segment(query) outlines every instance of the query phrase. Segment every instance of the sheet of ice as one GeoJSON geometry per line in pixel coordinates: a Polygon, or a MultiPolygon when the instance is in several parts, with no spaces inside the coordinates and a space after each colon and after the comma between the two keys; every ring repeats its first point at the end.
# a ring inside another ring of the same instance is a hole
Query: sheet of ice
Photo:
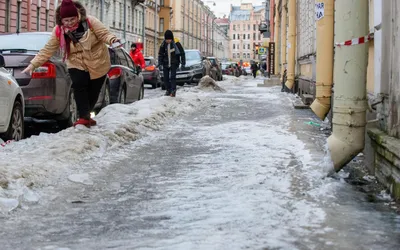
{"type": "MultiPolygon", "coordinates": [[[[0,148],[0,188],[0,197],[16,198],[24,194],[23,187],[32,186],[36,188],[56,184],[59,179],[79,172],[79,165],[84,161],[92,161],[94,165],[108,151],[120,147],[145,135],[150,131],[158,130],[163,123],[169,118],[186,113],[201,107],[209,94],[197,88],[181,88],[176,98],[164,97],[161,92],[152,91],[151,98],[142,100],[129,105],[114,104],[106,107],[94,118],[99,125],[88,129],[82,126],[67,129],[55,134],[42,133],[38,136],[33,136],[28,139],[12,143],[0,148]],[[18,182],[11,191],[9,187],[18,182]]],[[[29,194],[28,200],[36,198],[29,194]]],[[[73,180],[79,179],[76,175],[73,180]]]]}

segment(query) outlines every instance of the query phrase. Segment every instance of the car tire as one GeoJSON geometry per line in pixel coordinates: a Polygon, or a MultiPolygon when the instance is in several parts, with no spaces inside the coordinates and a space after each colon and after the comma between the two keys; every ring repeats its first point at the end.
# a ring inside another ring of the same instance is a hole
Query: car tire
{"type": "Polygon", "coordinates": [[[120,94],[119,98],[118,103],[122,104],[126,104],[126,90],[125,85],[124,85],[120,93],[120,94]]]}
{"type": "Polygon", "coordinates": [[[68,107],[69,108],[68,113],[68,119],[60,121],[59,122],[59,126],[61,129],[65,129],[72,126],[77,120],[79,116],[77,106],[74,95],[74,91],[71,89],[69,96],[68,107]]]}
{"type": "Polygon", "coordinates": [[[107,106],[110,105],[111,101],[110,103],[110,91],[108,81],[106,84],[104,96],[102,104],[100,109],[102,109],[107,106]]]}
{"type": "Polygon", "coordinates": [[[144,97],[144,85],[142,85],[140,89],[138,97],[138,101],[143,99],[144,97]]]}
{"type": "Polygon", "coordinates": [[[5,141],[9,140],[13,140],[18,141],[24,138],[24,121],[23,110],[22,105],[20,101],[16,100],[14,104],[10,120],[9,126],[6,132],[2,137],[5,141]]]}

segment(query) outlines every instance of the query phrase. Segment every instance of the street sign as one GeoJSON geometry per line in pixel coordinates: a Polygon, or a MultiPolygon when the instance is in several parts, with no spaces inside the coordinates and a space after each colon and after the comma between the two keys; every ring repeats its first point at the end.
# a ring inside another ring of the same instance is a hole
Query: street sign
{"type": "Polygon", "coordinates": [[[275,44],[274,42],[270,42],[269,45],[269,55],[268,53],[269,61],[269,71],[270,75],[275,75],[275,67],[274,69],[275,63],[275,44]]]}
{"type": "Polygon", "coordinates": [[[324,3],[320,2],[316,3],[315,4],[315,9],[316,19],[317,21],[323,18],[324,16],[324,3]]]}
{"type": "Polygon", "coordinates": [[[258,54],[260,55],[264,55],[266,52],[266,48],[264,47],[260,47],[258,50],[258,54]]]}

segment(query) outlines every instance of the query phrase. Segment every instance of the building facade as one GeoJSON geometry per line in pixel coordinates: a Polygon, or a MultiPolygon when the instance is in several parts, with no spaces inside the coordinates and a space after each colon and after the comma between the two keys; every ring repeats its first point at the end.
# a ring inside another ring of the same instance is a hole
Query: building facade
{"type": "Polygon", "coordinates": [[[14,33],[18,32],[39,31],[51,31],[55,24],[55,6],[57,5],[57,1],[51,0],[0,0],[0,33],[14,33]]]}
{"type": "Polygon", "coordinates": [[[239,60],[248,61],[260,58],[256,54],[256,47],[262,45],[262,35],[259,30],[259,26],[261,22],[265,20],[265,6],[254,6],[250,3],[243,3],[239,6],[231,6],[230,17],[229,15],[230,26],[228,35],[230,39],[229,45],[230,51],[230,58],[234,61],[241,61],[239,60]]]}
{"type": "Polygon", "coordinates": [[[82,4],[86,7],[87,12],[101,20],[107,28],[117,36],[126,40],[125,48],[129,50],[131,43],[143,42],[144,38],[144,7],[137,1],[128,1],[120,0],[104,1],[104,6],[101,5],[103,1],[99,0],[81,0],[82,4]]]}
{"type": "Polygon", "coordinates": [[[156,56],[158,52],[158,41],[159,37],[158,30],[158,25],[159,19],[158,14],[160,10],[160,6],[158,5],[159,1],[160,0],[146,0],[145,3],[146,8],[145,11],[145,50],[144,54],[145,56],[149,56],[156,57],[156,56]]]}

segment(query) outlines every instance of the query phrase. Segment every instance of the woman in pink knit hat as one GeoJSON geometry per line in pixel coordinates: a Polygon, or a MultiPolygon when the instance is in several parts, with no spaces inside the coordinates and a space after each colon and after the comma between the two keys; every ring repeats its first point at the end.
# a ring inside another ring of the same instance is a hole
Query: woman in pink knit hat
{"type": "Polygon", "coordinates": [[[68,0],[63,0],[60,5],[56,10],[56,25],[53,30],[51,37],[45,46],[30,63],[30,65],[22,72],[31,73],[36,68],[48,61],[52,55],[60,49],[64,61],[66,61],[70,76],[72,80],[72,85],[79,114],[79,118],[74,124],[74,126],[80,124],[88,127],[96,125],[96,121],[90,118],[90,111],[94,108],[107,74],[111,66],[108,49],[104,44],[110,44],[121,41],[117,37],[110,32],[98,19],[92,16],[86,15],[86,11],[82,4],[76,1],[68,0]]]}

